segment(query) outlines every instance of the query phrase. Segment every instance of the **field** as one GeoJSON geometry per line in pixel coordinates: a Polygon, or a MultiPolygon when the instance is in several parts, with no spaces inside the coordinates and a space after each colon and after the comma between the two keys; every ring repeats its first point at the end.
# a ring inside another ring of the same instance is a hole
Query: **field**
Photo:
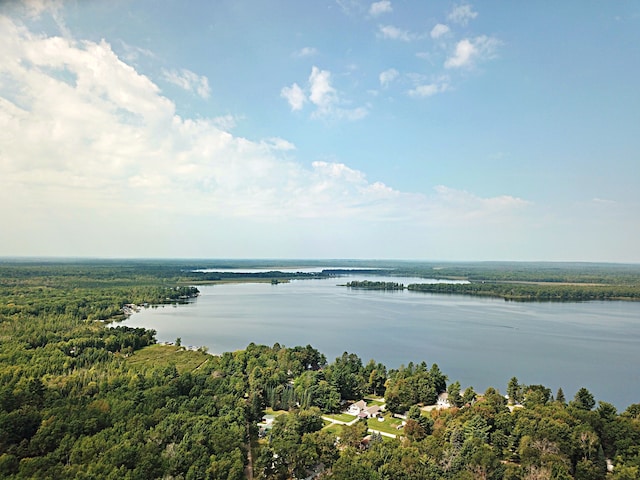
{"type": "Polygon", "coordinates": [[[156,344],[143,348],[127,358],[127,362],[131,365],[143,369],[149,365],[154,367],[175,365],[179,374],[196,370],[209,360],[210,356],[201,352],[185,350],[180,347],[174,346],[156,344]]]}

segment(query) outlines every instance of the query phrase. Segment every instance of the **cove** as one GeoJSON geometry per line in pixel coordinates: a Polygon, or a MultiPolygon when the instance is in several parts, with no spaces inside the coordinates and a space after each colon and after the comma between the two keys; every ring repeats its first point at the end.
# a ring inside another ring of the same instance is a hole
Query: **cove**
{"type": "Polygon", "coordinates": [[[158,341],[173,341],[180,336],[184,345],[207,346],[212,354],[244,349],[249,343],[292,346],[310,344],[326,355],[329,362],[345,351],[356,353],[365,363],[372,358],[393,369],[409,362],[437,363],[451,381],[457,380],[481,393],[491,385],[504,393],[509,379],[515,375],[521,384],[544,384],[555,393],[560,386],[569,400],[581,386],[589,389],[597,400],[608,401],[621,410],[633,403],[640,403],[640,302],[522,303],[494,299],[403,291],[376,291],[352,289],[340,285],[352,280],[392,281],[405,284],[427,282],[427,279],[351,275],[346,277],[310,280],[297,280],[277,285],[265,283],[246,283],[199,286],[201,294],[194,302],[177,306],[163,306],[144,309],[129,318],[125,325],[156,329],[158,341]]]}

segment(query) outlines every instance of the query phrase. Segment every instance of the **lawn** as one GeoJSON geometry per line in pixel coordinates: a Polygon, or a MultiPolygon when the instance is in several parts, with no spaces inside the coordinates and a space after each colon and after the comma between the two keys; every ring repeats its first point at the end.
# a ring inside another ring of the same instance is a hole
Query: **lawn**
{"type": "Polygon", "coordinates": [[[265,410],[265,415],[274,415],[275,417],[279,416],[283,414],[287,414],[289,412],[285,410],[274,410],[270,407],[266,407],[265,410]]]}
{"type": "Polygon", "coordinates": [[[342,426],[343,425],[330,423],[324,427],[323,428],[323,432],[324,431],[339,437],[340,436],[342,435],[342,426]]]}
{"type": "Polygon", "coordinates": [[[399,430],[395,427],[402,424],[402,419],[394,418],[389,415],[386,415],[383,422],[381,422],[376,418],[371,418],[367,420],[368,427],[374,430],[389,433],[395,435],[401,435],[403,430],[399,430]]]}
{"type": "Polygon", "coordinates": [[[204,363],[210,360],[210,356],[202,352],[183,350],[180,347],[165,345],[154,344],[143,348],[127,358],[127,361],[131,366],[143,369],[148,366],[167,366],[174,364],[177,370],[180,374],[187,372],[193,371],[199,367],[204,363]]]}
{"type": "Polygon", "coordinates": [[[378,398],[368,398],[368,397],[364,399],[366,402],[368,407],[369,406],[381,406],[385,405],[384,399],[378,398]]]}
{"type": "Polygon", "coordinates": [[[324,415],[325,417],[330,418],[334,420],[348,423],[356,419],[356,417],[355,416],[343,413],[339,413],[341,414],[328,414],[324,415]]]}

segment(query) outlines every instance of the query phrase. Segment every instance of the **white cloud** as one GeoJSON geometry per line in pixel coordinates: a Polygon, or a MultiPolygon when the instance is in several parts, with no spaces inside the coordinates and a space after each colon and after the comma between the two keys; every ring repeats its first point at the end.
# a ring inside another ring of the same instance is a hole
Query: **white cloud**
{"type": "Polygon", "coordinates": [[[380,83],[382,87],[386,87],[387,86],[391,83],[399,76],[399,72],[395,69],[394,68],[390,68],[390,69],[384,71],[380,73],[379,78],[380,83]]]}
{"type": "Polygon", "coordinates": [[[455,6],[448,16],[448,19],[453,22],[464,26],[468,24],[469,21],[474,19],[478,16],[477,12],[473,11],[471,5],[467,4],[463,4],[455,6]]]}
{"type": "Polygon", "coordinates": [[[462,225],[473,223],[477,224],[490,223],[494,224],[511,221],[504,217],[513,215],[525,208],[532,206],[532,202],[508,195],[484,198],[469,192],[440,185],[434,188],[435,194],[430,197],[428,208],[432,221],[443,226],[462,225]]]}
{"type": "Polygon", "coordinates": [[[415,37],[407,30],[401,29],[397,27],[390,25],[380,25],[378,34],[381,38],[394,40],[398,40],[407,42],[411,41],[415,37]]]}
{"type": "Polygon", "coordinates": [[[369,14],[372,16],[378,16],[385,13],[390,13],[392,10],[391,2],[388,0],[380,0],[382,1],[375,2],[370,5],[369,14]]]}
{"type": "Polygon", "coordinates": [[[205,76],[200,76],[190,70],[184,69],[179,70],[163,70],[164,77],[167,81],[189,92],[195,93],[204,99],[208,99],[210,96],[210,89],[207,77],[205,76]]]}
{"type": "Polygon", "coordinates": [[[438,23],[433,28],[430,33],[430,35],[433,39],[437,39],[447,34],[450,30],[450,29],[447,25],[438,23]]]}
{"type": "Polygon", "coordinates": [[[447,91],[449,87],[448,83],[442,82],[438,82],[436,83],[425,84],[417,85],[415,88],[408,91],[408,94],[413,97],[428,97],[440,93],[447,91]]]}
{"type": "MultiPolygon", "coordinates": [[[[256,229],[266,225],[265,234],[275,237],[288,230],[293,238],[333,238],[341,233],[342,220],[359,236],[379,224],[387,231],[390,224],[434,227],[450,225],[454,220],[482,224],[509,220],[527,202],[513,197],[482,198],[440,186],[433,196],[402,192],[340,162],[313,162],[310,167],[291,157],[296,147],[285,138],[247,139],[228,132],[236,124],[236,117],[188,118],[177,115],[175,105],[152,80],[121,60],[107,42],[79,41],[33,33],[4,17],[0,17],[0,154],[0,215],[8,228],[0,237],[0,250],[6,254],[133,255],[241,255],[257,251],[237,247],[243,241],[255,246],[256,229]]],[[[320,112],[342,118],[363,118],[369,107],[345,108],[329,72],[314,66],[308,81],[308,101],[320,112]]]]}
{"type": "Polygon", "coordinates": [[[230,131],[234,129],[237,125],[238,117],[229,114],[225,115],[211,119],[212,124],[224,131],[230,131]]]}
{"type": "Polygon", "coordinates": [[[314,56],[318,54],[318,50],[316,48],[312,47],[305,47],[293,53],[293,57],[298,58],[302,58],[314,56]]]}
{"type": "Polygon", "coordinates": [[[318,107],[320,111],[327,111],[336,103],[337,99],[336,90],[331,85],[331,73],[326,70],[321,70],[317,67],[313,65],[309,80],[309,87],[310,89],[309,100],[318,107]]]}
{"type": "Polygon", "coordinates": [[[272,137],[262,142],[266,145],[275,150],[284,151],[288,151],[295,150],[295,145],[288,141],[284,139],[277,137],[272,137]]]}
{"type": "Polygon", "coordinates": [[[454,54],[445,61],[445,68],[457,68],[467,66],[471,63],[473,57],[477,55],[478,53],[477,47],[468,39],[463,39],[457,43],[454,54]]]}
{"type": "Polygon", "coordinates": [[[301,110],[306,102],[306,96],[304,92],[300,86],[296,82],[289,87],[283,87],[281,90],[281,97],[285,98],[293,111],[301,110]]]}
{"type": "Polygon", "coordinates": [[[340,98],[338,91],[333,87],[331,77],[331,72],[327,70],[323,70],[313,65],[307,84],[307,88],[303,89],[296,82],[289,87],[284,87],[281,91],[281,96],[287,100],[293,111],[300,110],[304,107],[305,103],[309,102],[315,106],[315,110],[311,114],[312,118],[327,118],[344,119],[352,121],[359,120],[368,115],[368,108],[364,107],[348,108],[345,107],[346,102],[340,98]]]}
{"type": "Polygon", "coordinates": [[[154,59],[157,58],[156,54],[150,50],[135,46],[129,44],[121,40],[120,42],[122,47],[124,51],[123,58],[126,61],[131,63],[136,61],[142,56],[154,59]]]}
{"type": "Polygon", "coordinates": [[[463,39],[457,43],[453,55],[448,58],[445,62],[445,68],[461,68],[473,66],[475,62],[489,59],[494,57],[495,51],[501,42],[494,38],[483,35],[472,39],[463,39]]]}

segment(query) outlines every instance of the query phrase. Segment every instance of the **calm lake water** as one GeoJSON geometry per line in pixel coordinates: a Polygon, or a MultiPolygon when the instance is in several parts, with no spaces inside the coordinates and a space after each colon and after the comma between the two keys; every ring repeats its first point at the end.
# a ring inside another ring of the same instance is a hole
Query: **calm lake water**
{"type": "Polygon", "coordinates": [[[491,385],[504,393],[509,379],[515,375],[523,384],[543,384],[556,392],[560,386],[569,400],[581,386],[588,388],[598,400],[608,401],[623,410],[632,403],[640,403],[640,303],[626,302],[552,303],[522,303],[472,297],[429,294],[405,291],[367,291],[338,286],[352,280],[381,280],[408,284],[428,281],[424,279],[354,275],[346,277],[316,280],[299,280],[277,285],[252,283],[199,286],[201,294],[192,304],[149,308],[133,315],[124,324],[156,329],[158,341],[173,341],[180,336],[184,345],[207,346],[212,354],[243,349],[250,343],[272,345],[277,342],[288,347],[310,344],[326,355],[329,362],[346,351],[358,354],[365,364],[371,357],[393,369],[410,361],[436,363],[451,381],[459,380],[464,387],[471,385],[480,393],[491,385]]]}

